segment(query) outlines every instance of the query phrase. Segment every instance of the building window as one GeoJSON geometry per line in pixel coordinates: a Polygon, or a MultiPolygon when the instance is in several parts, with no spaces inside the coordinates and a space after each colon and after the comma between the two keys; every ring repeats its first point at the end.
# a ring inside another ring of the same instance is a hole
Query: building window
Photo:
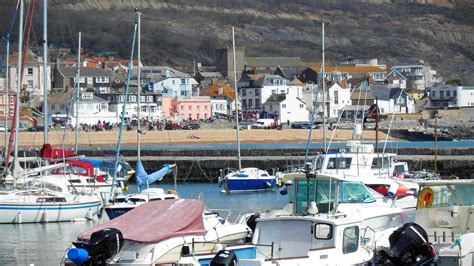
{"type": "Polygon", "coordinates": [[[174,85],[175,84],[175,80],[172,80],[172,84],[174,85]]]}
{"type": "Polygon", "coordinates": [[[457,91],[455,89],[453,92],[453,97],[457,97],[457,91]]]}
{"type": "Polygon", "coordinates": [[[181,91],[181,96],[186,96],[186,91],[181,91]]]}
{"type": "MultiPolygon", "coordinates": [[[[109,78],[107,77],[96,77],[96,83],[107,83],[109,82],[109,78]]],[[[81,82],[83,82],[82,79],[81,82]]]]}
{"type": "Polygon", "coordinates": [[[299,105],[301,110],[302,109],[304,108],[304,104],[301,104],[299,105]]]}
{"type": "Polygon", "coordinates": [[[155,106],[151,106],[150,108],[150,112],[153,113],[157,112],[156,111],[156,107],[155,106]]]}
{"type": "Polygon", "coordinates": [[[260,103],[257,98],[255,101],[255,107],[256,109],[260,109],[260,103]]]}
{"type": "Polygon", "coordinates": [[[131,95],[133,96],[130,96],[130,102],[136,102],[136,98],[137,99],[135,95],[131,95]]]}
{"type": "Polygon", "coordinates": [[[345,228],[343,234],[343,252],[344,254],[356,252],[358,248],[359,240],[359,229],[356,225],[351,227],[345,228]]]}
{"type": "Polygon", "coordinates": [[[249,99],[248,102],[248,107],[251,108],[252,108],[253,104],[253,100],[251,99],[249,99]]]}
{"type": "Polygon", "coordinates": [[[338,91],[334,91],[334,102],[335,104],[339,104],[338,95],[338,91]]]}
{"type": "Polygon", "coordinates": [[[255,89],[255,96],[259,96],[259,94],[260,96],[259,89],[255,89]]]}
{"type": "Polygon", "coordinates": [[[153,102],[153,96],[147,96],[147,101],[149,102],[153,102]]]}
{"type": "Polygon", "coordinates": [[[206,110],[207,112],[208,108],[207,106],[206,106],[204,106],[204,110],[206,110]]]}
{"type": "Polygon", "coordinates": [[[452,96],[450,94],[451,91],[447,90],[449,91],[446,91],[446,96],[448,97],[452,96]]]}
{"type": "Polygon", "coordinates": [[[146,101],[146,97],[144,96],[140,96],[140,102],[142,102],[142,103],[146,101]]]}
{"type": "Polygon", "coordinates": [[[27,83],[27,87],[29,88],[33,88],[33,80],[28,80],[27,83]]]}
{"type": "Polygon", "coordinates": [[[436,97],[436,93],[437,92],[433,91],[431,93],[432,98],[436,97]]]}
{"type": "Polygon", "coordinates": [[[147,107],[145,106],[141,106],[141,112],[147,112],[147,107]]]}
{"type": "Polygon", "coordinates": [[[200,106],[198,104],[197,109],[198,110],[200,110],[200,106]]]}
{"type": "Polygon", "coordinates": [[[286,104],[282,104],[282,109],[286,108],[286,104]]]}
{"type": "Polygon", "coordinates": [[[184,110],[184,106],[182,105],[181,104],[180,108],[183,112],[184,110]]]}
{"type": "Polygon", "coordinates": [[[189,109],[190,110],[192,110],[192,106],[190,104],[189,109]]]}
{"type": "Polygon", "coordinates": [[[102,93],[107,93],[107,87],[99,87],[99,92],[102,93]]]}
{"type": "Polygon", "coordinates": [[[186,84],[186,79],[181,79],[181,84],[186,84]]]}
{"type": "Polygon", "coordinates": [[[276,94],[277,92],[277,90],[272,90],[272,94],[276,94]]]}
{"type": "Polygon", "coordinates": [[[440,99],[443,99],[444,97],[444,91],[440,91],[440,99]]]}
{"type": "Polygon", "coordinates": [[[125,98],[125,97],[126,96],[122,95],[120,96],[119,97],[119,102],[124,102],[125,98]]]}
{"type": "Polygon", "coordinates": [[[33,68],[27,68],[27,75],[33,75],[33,68]]]}
{"type": "Polygon", "coordinates": [[[242,96],[246,96],[246,89],[242,89],[242,96]]]}

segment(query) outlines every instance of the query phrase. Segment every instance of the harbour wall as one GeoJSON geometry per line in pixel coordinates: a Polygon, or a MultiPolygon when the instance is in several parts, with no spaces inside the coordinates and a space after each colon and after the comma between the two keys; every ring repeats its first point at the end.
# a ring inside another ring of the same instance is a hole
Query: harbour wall
{"type": "MultiPolygon", "coordinates": [[[[160,169],[165,164],[177,164],[177,181],[182,182],[217,182],[220,169],[234,169],[238,167],[238,162],[236,156],[236,151],[232,150],[141,150],[141,159],[146,170],[150,172],[160,169]]],[[[305,151],[300,149],[255,149],[241,151],[241,157],[242,167],[255,167],[268,170],[284,170],[301,165],[305,162],[305,151]]],[[[444,149],[438,150],[437,163],[437,170],[443,177],[456,176],[462,178],[474,178],[474,148],[468,149],[444,149]]],[[[434,171],[435,163],[434,149],[397,149],[398,161],[404,161],[408,163],[410,170],[427,170],[434,171]]],[[[81,152],[87,156],[102,159],[106,157],[112,158],[116,153],[112,150],[89,150],[81,152]]],[[[121,154],[124,160],[128,161],[133,167],[137,158],[137,150],[123,150],[121,154]]],[[[311,159],[323,150],[312,149],[308,154],[307,158],[311,159]]]]}

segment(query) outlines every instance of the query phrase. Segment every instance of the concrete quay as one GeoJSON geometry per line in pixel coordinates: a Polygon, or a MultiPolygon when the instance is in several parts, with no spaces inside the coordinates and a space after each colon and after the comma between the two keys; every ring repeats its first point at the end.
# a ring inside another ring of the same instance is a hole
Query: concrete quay
{"type": "MultiPolygon", "coordinates": [[[[237,168],[237,163],[236,152],[232,150],[204,150],[170,151],[160,150],[162,151],[142,151],[141,155],[141,159],[145,167],[149,172],[160,169],[163,164],[173,163],[177,165],[178,173],[178,181],[183,182],[216,182],[219,175],[219,170],[223,168],[237,168]]],[[[284,170],[295,166],[302,165],[305,159],[305,152],[302,150],[273,149],[275,150],[242,150],[242,167],[256,167],[269,170],[270,172],[274,169],[284,170]]],[[[438,151],[437,162],[437,168],[439,172],[443,177],[455,176],[462,178],[474,178],[474,149],[444,149],[438,151]]],[[[433,171],[435,158],[433,149],[402,149],[397,151],[398,155],[398,160],[407,162],[411,170],[420,170],[424,169],[433,171]]],[[[114,151],[90,151],[85,152],[88,157],[92,157],[100,159],[113,156],[114,151]]],[[[136,151],[129,151],[125,150],[122,153],[123,158],[134,166],[135,161],[137,160],[136,151]]],[[[315,157],[318,151],[312,150],[308,156],[309,160],[315,157]]]]}

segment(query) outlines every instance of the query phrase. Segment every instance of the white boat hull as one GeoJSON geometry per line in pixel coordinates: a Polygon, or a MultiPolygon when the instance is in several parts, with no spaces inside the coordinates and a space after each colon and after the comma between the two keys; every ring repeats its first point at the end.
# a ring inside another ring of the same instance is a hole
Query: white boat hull
{"type": "Polygon", "coordinates": [[[53,203],[31,204],[7,203],[0,203],[0,223],[27,223],[50,222],[72,221],[78,219],[92,219],[98,212],[101,206],[99,201],[89,201],[91,202],[77,203],[53,203]]]}

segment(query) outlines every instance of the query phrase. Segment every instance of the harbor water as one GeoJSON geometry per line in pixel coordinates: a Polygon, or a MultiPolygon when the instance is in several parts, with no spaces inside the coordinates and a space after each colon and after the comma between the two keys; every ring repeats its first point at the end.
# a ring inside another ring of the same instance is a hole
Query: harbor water
{"type": "MultiPolygon", "coordinates": [[[[80,232],[84,231],[107,219],[105,213],[102,220],[75,222],[24,224],[0,224],[0,230],[2,233],[0,240],[0,265],[59,265],[65,253],[80,232]]],[[[221,193],[222,188],[215,184],[194,184],[178,184],[177,190],[182,198],[196,198],[201,194],[208,208],[213,209],[229,209],[232,213],[229,221],[234,221],[240,214],[252,212],[269,210],[283,207],[288,200],[288,196],[283,196],[276,191],[257,193],[234,194],[230,195],[221,193]]],[[[160,187],[167,189],[174,189],[174,185],[170,184],[165,184],[160,187]]],[[[136,186],[130,186],[128,192],[132,193],[136,191],[136,186]]]]}

